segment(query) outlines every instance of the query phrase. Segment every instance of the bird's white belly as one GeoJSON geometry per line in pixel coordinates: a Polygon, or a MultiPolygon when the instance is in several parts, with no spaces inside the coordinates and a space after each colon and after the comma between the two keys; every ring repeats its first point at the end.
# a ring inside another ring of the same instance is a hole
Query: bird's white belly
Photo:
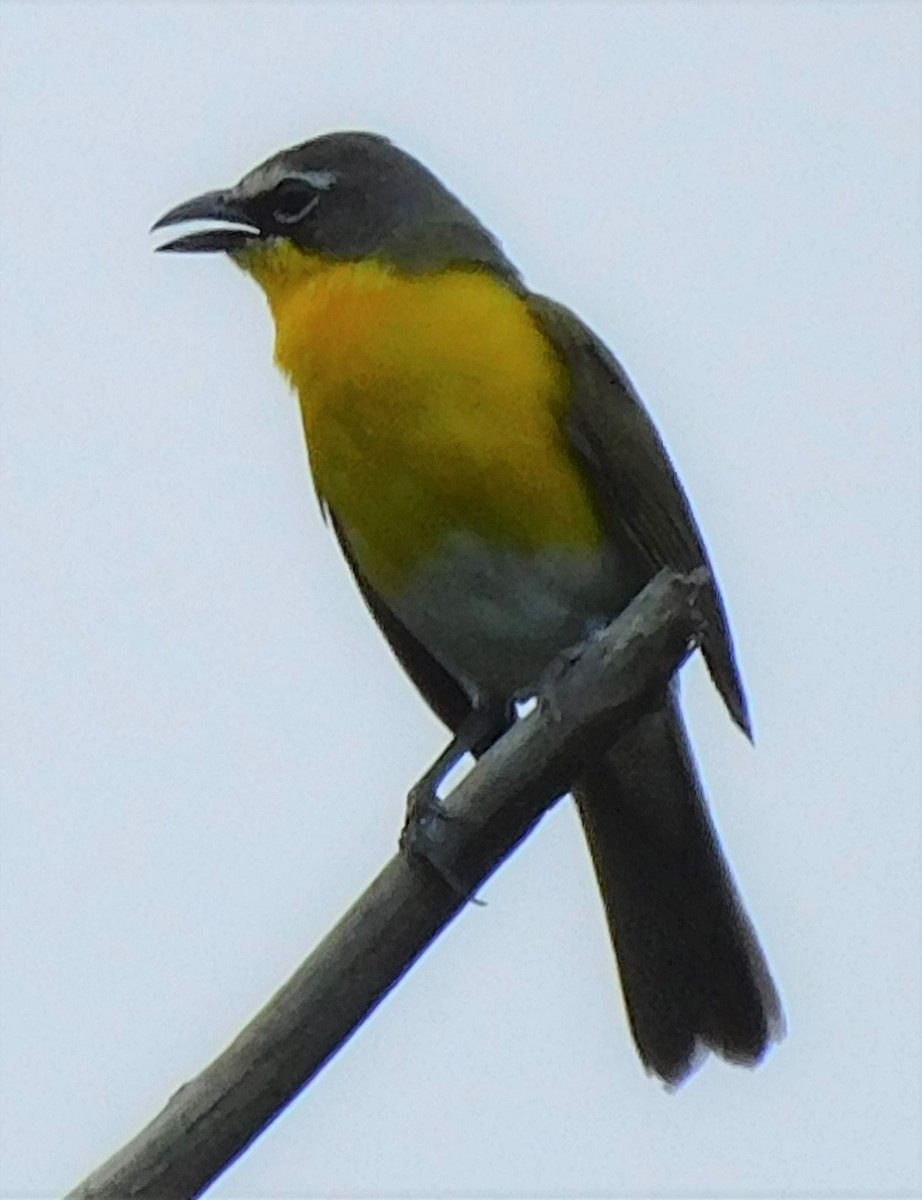
{"type": "Polygon", "coordinates": [[[446,542],[439,556],[417,569],[411,583],[392,606],[402,622],[466,689],[472,699],[531,695],[548,663],[565,647],[578,643],[591,631],[608,622],[627,603],[633,593],[624,571],[610,547],[581,551],[559,548],[533,553],[491,545],[471,534],[455,533],[446,542]]]}

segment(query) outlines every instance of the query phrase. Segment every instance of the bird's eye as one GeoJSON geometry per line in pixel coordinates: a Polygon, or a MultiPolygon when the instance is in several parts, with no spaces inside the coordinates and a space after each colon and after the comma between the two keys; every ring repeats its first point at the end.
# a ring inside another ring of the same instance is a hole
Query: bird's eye
{"type": "Polygon", "coordinates": [[[297,223],[319,204],[320,198],[316,191],[300,181],[288,179],[281,181],[272,192],[272,216],[279,224],[292,224],[297,223]]]}

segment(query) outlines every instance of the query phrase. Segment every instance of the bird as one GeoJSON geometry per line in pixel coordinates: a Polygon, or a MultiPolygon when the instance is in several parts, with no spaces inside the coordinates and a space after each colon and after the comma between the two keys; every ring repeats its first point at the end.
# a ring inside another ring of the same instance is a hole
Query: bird
{"type": "MultiPolygon", "coordinates": [[[[208,225],[156,247],[163,252],[223,252],[263,289],[274,324],[274,359],[298,398],[313,486],[362,596],[399,663],[454,738],[427,778],[433,799],[446,766],[466,749],[478,756],[510,727],[518,700],[534,693],[555,657],[613,619],[662,567],[710,572],[700,605],[707,623],[699,648],[732,721],[751,739],[752,727],[724,603],[690,504],[661,438],[623,367],[603,342],[568,307],[530,290],[497,239],[465,204],[417,159],[378,133],[344,131],[323,134],[272,155],[230,187],[204,193],[165,212],[153,229],[194,221],[208,225]]],[[[615,741],[581,764],[571,789],[597,876],[633,1037],[644,1069],[674,1089],[711,1053],[731,1063],[754,1066],[784,1033],[778,991],[720,844],[704,794],[673,681],[615,741]]]]}

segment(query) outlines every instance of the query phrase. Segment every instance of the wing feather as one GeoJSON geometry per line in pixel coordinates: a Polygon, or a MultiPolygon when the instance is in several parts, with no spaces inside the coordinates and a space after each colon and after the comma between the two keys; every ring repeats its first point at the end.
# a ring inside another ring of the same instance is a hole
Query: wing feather
{"type": "Polygon", "coordinates": [[[716,578],[686,495],[673,468],[663,442],[623,368],[601,341],[568,308],[535,294],[529,300],[531,312],[567,368],[571,381],[570,401],[564,419],[569,440],[591,476],[611,535],[622,545],[629,544],[650,576],[664,566],[685,571],[704,565],[710,570],[713,583],[704,601],[708,627],[701,649],[712,677],[734,721],[751,738],[751,724],[726,613],[716,578]]]}

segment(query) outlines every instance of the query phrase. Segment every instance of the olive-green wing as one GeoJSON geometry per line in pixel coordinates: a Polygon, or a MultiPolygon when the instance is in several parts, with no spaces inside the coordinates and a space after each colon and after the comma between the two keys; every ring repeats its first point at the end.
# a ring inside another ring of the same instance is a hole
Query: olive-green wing
{"type": "MultiPolygon", "coordinates": [[[[612,536],[621,546],[631,546],[651,575],[665,566],[685,572],[710,562],[687,498],[656,429],[620,364],[592,332],[568,309],[544,297],[534,295],[528,300],[534,318],[548,337],[568,370],[572,391],[565,418],[568,438],[592,479],[612,536]]],[[[735,657],[727,617],[715,578],[704,603],[708,627],[701,646],[709,671],[733,719],[748,736],[752,737],[747,705],[735,657]]]]}

